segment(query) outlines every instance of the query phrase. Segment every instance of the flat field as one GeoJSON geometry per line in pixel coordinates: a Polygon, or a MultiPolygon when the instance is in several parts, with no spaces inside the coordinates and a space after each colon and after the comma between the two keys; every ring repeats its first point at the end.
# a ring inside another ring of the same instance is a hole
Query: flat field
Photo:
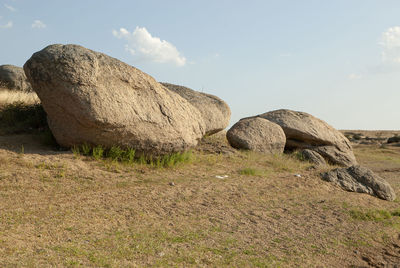
{"type": "MultiPolygon", "coordinates": [[[[319,179],[320,169],[310,169],[310,164],[299,161],[295,155],[271,156],[229,150],[223,135],[210,136],[191,154],[190,161],[166,168],[136,163],[123,163],[106,159],[97,160],[67,151],[56,151],[50,146],[43,145],[39,134],[0,135],[0,267],[88,266],[99,267],[164,266],[265,267],[387,267],[400,263],[400,218],[399,201],[387,202],[365,194],[346,192],[319,179]]],[[[358,161],[386,179],[400,197],[400,147],[360,146],[354,147],[358,161]]]]}

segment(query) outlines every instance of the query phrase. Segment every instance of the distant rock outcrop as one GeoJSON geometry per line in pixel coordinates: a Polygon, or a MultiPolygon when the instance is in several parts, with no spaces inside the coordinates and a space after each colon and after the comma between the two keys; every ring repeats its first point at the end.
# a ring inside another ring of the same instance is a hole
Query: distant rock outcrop
{"type": "Polygon", "coordinates": [[[388,144],[392,143],[396,143],[400,142],[400,136],[394,136],[389,138],[388,137],[387,143],[390,143],[388,144]]]}
{"type": "Polygon", "coordinates": [[[0,86],[2,86],[8,89],[13,90],[17,90],[27,92],[32,92],[32,88],[25,75],[23,68],[12,65],[1,65],[0,68],[0,86]]]}
{"type": "Polygon", "coordinates": [[[202,114],[186,100],[175,93],[165,88],[150,76],[133,67],[107,55],[76,45],[50,45],[32,56],[24,65],[24,70],[29,81],[38,95],[47,114],[49,126],[59,144],[66,147],[84,143],[99,144],[109,147],[116,145],[123,147],[132,147],[139,153],[158,155],[184,150],[197,144],[199,139],[205,135],[205,127],[202,114]]]}
{"type": "Polygon", "coordinates": [[[279,125],[264,119],[256,117],[242,119],[230,128],[227,133],[227,138],[232,147],[239,149],[243,149],[265,153],[283,153],[285,145],[286,139],[285,135],[283,131],[279,125]]]}
{"type": "Polygon", "coordinates": [[[354,192],[365,193],[372,195],[385,200],[391,201],[395,200],[396,196],[395,192],[389,184],[382,178],[375,174],[370,170],[364,167],[358,165],[345,168],[341,168],[332,170],[321,174],[323,180],[327,181],[339,186],[345,190],[354,192]]]}
{"type": "Polygon", "coordinates": [[[285,133],[286,137],[286,149],[290,150],[303,149],[309,149],[317,152],[322,156],[330,163],[345,166],[349,166],[357,164],[351,145],[347,138],[341,133],[323,121],[307,113],[283,109],[269,112],[259,115],[259,117],[266,119],[279,125],[285,133]]]}
{"type": "Polygon", "coordinates": [[[200,111],[204,121],[206,129],[206,134],[211,135],[223,130],[228,126],[230,121],[231,111],[228,105],[224,101],[217,97],[213,95],[200,92],[191,89],[186,87],[167,83],[160,83],[164,86],[170,90],[178,94],[185,99],[200,111]]]}

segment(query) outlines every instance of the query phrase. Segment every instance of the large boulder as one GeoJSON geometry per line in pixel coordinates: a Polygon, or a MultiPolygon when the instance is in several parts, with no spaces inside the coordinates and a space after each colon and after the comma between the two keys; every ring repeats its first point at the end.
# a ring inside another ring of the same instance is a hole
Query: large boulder
{"type": "Polygon", "coordinates": [[[230,128],[227,133],[227,138],[231,146],[238,149],[242,149],[260,152],[263,153],[269,153],[274,154],[279,153],[283,153],[285,145],[286,139],[285,135],[283,131],[279,125],[264,119],[256,117],[242,119],[230,128]]]}
{"type": "Polygon", "coordinates": [[[116,146],[135,148],[137,152],[152,155],[159,155],[183,150],[196,145],[198,141],[204,134],[205,127],[200,112],[187,101],[174,92],[168,90],[148,75],[133,67],[107,55],[76,45],[58,45],[51,45],[36,53],[25,63],[24,69],[29,81],[38,95],[48,116],[49,126],[58,143],[66,148],[81,143],[100,144],[107,147],[116,146]]]}
{"type": "Polygon", "coordinates": [[[314,150],[324,157],[329,163],[344,166],[349,166],[357,164],[352,148],[348,139],[341,133],[325,122],[307,113],[283,109],[269,112],[259,115],[259,117],[269,120],[281,126],[286,136],[286,149],[290,150],[303,149],[309,149],[314,150]]]}
{"type": "Polygon", "coordinates": [[[395,192],[389,184],[382,178],[375,174],[367,168],[358,165],[345,168],[340,168],[329,171],[321,174],[323,180],[327,181],[339,186],[345,190],[354,192],[365,193],[375,196],[382,199],[391,201],[395,200],[396,196],[395,192]]]}
{"type": "Polygon", "coordinates": [[[1,65],[0,68],[0,88],[3,87],[10,90],[17,90],[27,92],[31,92],[32,88],[25,75],[23,68],[12,65],[1,65]]]}
{"type": "Polygon", "coordinates": [[[200,92],[191,89],[186,87],[172,84],[168,83],[160,83],[170,90],[178,94],[182,97],[186,99],[190,103],[199,110],[203,118],[206,128],[206,134],[211,135],[223,130],[228,126],[230,121],[231,111],[228,105],[224,101],[217,97],[213,95],[200,92]]]}

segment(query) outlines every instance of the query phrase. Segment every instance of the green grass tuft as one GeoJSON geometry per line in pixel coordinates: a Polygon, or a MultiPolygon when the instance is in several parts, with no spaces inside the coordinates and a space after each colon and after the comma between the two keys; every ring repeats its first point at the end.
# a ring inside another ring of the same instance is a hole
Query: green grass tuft
{"type": "Polygon", "coordinates": [[[261,175],[262,172],[260,170],[253,168],[244,168],[239,170],[239,174],[243,175],[256,176],[261,175]]]}
{"type": "Polygon", "coordinates": [[[113,146],[109,149],[104,149],[104,147],[100,145],[93,147],[86,143],[79,146],[73,146],[71,149],[76,159],[80,155],[88,156],[92,156],[95,160],[108,159],[113,161],[127,163],[131,164],[135,163],[143,165],[147,165],[158,168],[166,168],[175,166],[182,163],[188,163],[192,161],[192,152],[190,151],[181,152],[159,156],[146,156],[143,154],[137,157],[135,149],[131,148],[123,149],[118,146],[113,146]]]}
{"type": "Polygon", "coordinates": [[[101,145],[97,145],[99,146],[93,147],[92,151],[92,155],[96,160],[100,160],[103,156],[104,150],[102,146],[101,145]]]}
{"type": "Polygon", "coordinates": [[[135,157],[135,149],[131,148],[129,148],[125,151],[124,152],[123,157],[126,162],[131,163],[134,161],[135,157]]]}
{"type": "Polygon", "coordinates": [[[91,150],[92,150],[90,145],[86,143],[85,143],[81,145],[81,148],[80,153],[81,151],[84,156],[89,156],[91,152],[91,150]]]}
{"type": "Polygon", "coordinates": [[[125,151],[123,150],[118,146],[112,146],[108,151],[106,156],[114,161],[122,161],[124,157],[125,151]]]}
{"type": "Polygon", "coordinates": [[[352,208],[349,212],[351,218],[355,219],[356,220],[369,221],[373,221],[377,222],[387,220],[392,218],[392,214],[388,211],[384,210],[370,210],[364,211],[353,209],[352,208]]]}

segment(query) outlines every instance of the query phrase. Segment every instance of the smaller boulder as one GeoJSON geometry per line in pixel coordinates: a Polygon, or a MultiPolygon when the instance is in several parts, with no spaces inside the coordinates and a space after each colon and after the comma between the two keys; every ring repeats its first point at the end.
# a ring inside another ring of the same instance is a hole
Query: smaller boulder
{"type": "Polygon", "coordinates": [[[213,95],[200,92],[191,89],[186,87],[167,83],[160,83],[165,87],[171,91],[176,93],[185,99],[196,108],[200,111],[204,121],[206,129],[205,128],[206,135],[211,135],[223,130],[228,126],[230,121],[231,111],[228,105],[224,101],[217,97],[213,95]]]}
{"type": "Polygon", "coordinates": [[[326,165],[326,162],[324,158],[318,153],[312,150],[308,149],[305,149],[300,152],[304,160],[306,160],[318,166],[321,166],[326,165]]]}
{"type": "Polygon", "coordinates": [[[23,68],[12,65],[1,65],[0,68],[0,87],[4,87],[10,90],[17,90],[27,92],[32,92],[32,88],[29,82],[28,81],[23,69],[23,68]]]}
{"type": "Polygon", "coordinates": [[[227,133],[227,138],[231,146],[238,149],[242,149],[260,152],[263,153],[269,153],[273,154],[278,153],[283,153],[286,141],[286,137],[281,127],[278,125],[265,119],[256,117],[242,119],[230,128],[227,133]]]}
{"type": "Polygon", "coordinates": [[[367,168],[357,165],[346,168],[340,168],[329,171],[321,174],[323,180],[327,181],[339,186],[347,191],[362,193],[366,193],[379,198],[386,200],[391,201],[395,200],[396,196],[395,192],[389,184],[382,178],[375,174],[367,168]]]}
{"type": "Polygon", "coordinates": [[[322,120],[315,117],[308,113],[284,109],[280,109],[259,115],[261,117],[277,124],[282,127],[287,139],[286,144],[286,150],[292,150],[311,149],[317,152],[330,163],[345,166],[351,166],[357,164],[350,142],[343,134],[322,120]]]}

